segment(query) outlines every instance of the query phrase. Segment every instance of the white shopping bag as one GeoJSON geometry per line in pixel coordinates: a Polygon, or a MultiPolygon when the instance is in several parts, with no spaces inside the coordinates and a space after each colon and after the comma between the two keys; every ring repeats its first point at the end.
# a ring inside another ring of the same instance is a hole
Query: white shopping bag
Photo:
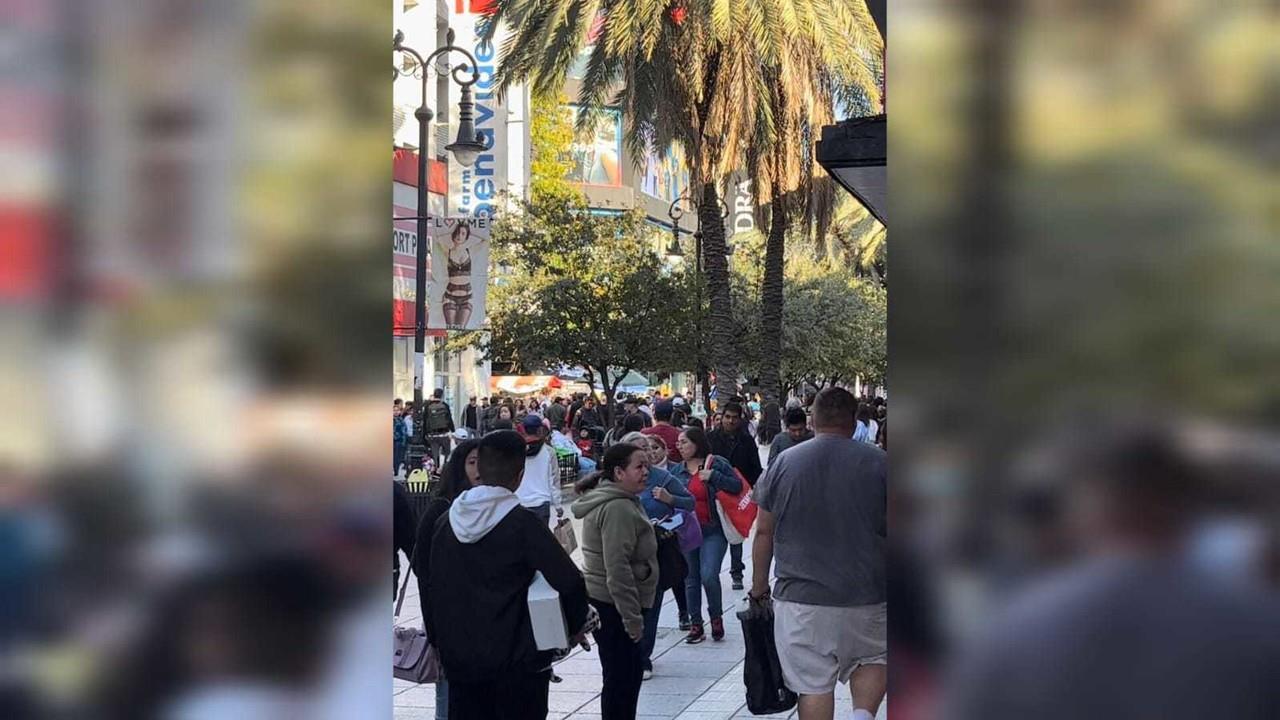
{"type": "Polygon", "coordinates": [[[535,576],[529,587],[528,596],[528,607],[536,645],[539,650],[567,649],[569,645],[568,629],[558,593],[546,580],[540,572],[535,572],[535,576]]]}

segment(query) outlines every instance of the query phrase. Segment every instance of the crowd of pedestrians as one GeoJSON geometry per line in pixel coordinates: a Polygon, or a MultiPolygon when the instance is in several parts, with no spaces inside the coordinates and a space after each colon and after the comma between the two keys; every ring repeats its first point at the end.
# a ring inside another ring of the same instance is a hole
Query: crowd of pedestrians
{"type": "MultiPolygon", "coordinates": [[[[784,431],[771,438],[766,473],[750,423],[761,411],[743,398],[724,403],[706,430],[681,398],[622,401],[608,430],[594,396],[513,402],[488,398],[469,401],[455,446],[408,543],[397,529],[397,552],[412,558],[427,633],[441,660],[444,678],[437,685],[436,718],[545,718],[554,664],[567,650],[538,649],[526,601],[537,572],[559,594],[570,646],[594,644],[602,669],[601,710],[603,719],[634,718],[644,682],[655,674],[653,654],[665,592],[672,590],[686,644],[724,640],[726,597],[719,578],[727,553],[734,589],[744,589],[743,533],[725,526],[721,497],[738,498],[753,486],[759,513],[755,531],[751,596],[755,602],[772,602],[778,614],[775,635],[787,685],[799,693],[802,719],[830,718],[834,682],[852,682],[857,709],[874,713],[884,694],[884,452],[866,439],[884,433],[882,412],[874,430],[859,417],[866,413],[851,393],[834,387],[787,408],[784,431]],[[573,448],[593,463],[575,485],[569,511],[580,524],[581,569],[549,527],[566,512],[556,454],[573,448]],[[691,545],[674,530],[684,522],[701,537],[691,545]],[[578,441],[585,430],[599,451],[587,454],[578,441]],[[770,593],[771,564],[778,582],[770,593]]],[[[412,415],[396,404],[405,433],[397,431],[395,453],[402,456],[401,437],[412,437],[412,415]]],[[[397,516],[409,511],[397,491],[397,516]]],[[[877,421],[876,404],[863,403],[877,421]]]]}

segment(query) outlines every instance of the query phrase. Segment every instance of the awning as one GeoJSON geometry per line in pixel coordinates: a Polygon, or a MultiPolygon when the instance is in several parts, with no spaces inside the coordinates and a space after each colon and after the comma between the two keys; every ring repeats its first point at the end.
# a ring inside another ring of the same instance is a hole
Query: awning
{"type": "Polygon", "coordinates": [[[853,195],[883,224],[887,225],[887,117],[883,115],[851,119],[823,128],[816,154],[818,163],[842,186],[853,195]]]}
{"type": "Polygon", "coordinates": [[[559,389],[564,385],[559,378],[551,375],[530,375],[526,376],[491,376],[490,381],[490,387],[491,393],[501,393],[515,395],[527,395],[536,394],[551,389],[559,389]]]}
{"type": "MultiPolygon", "coordinates": [[[[621,381],[614,393],[633,394],[641,394],[647,392],[649,387],[649,382],[647,377],[633,370],[629,372],[621,381]]],[[[599,386],[602,391],[606,388],[603,386],[599,386]]],[[[616,379],[615,375],[610,379],[616,379]]]]}

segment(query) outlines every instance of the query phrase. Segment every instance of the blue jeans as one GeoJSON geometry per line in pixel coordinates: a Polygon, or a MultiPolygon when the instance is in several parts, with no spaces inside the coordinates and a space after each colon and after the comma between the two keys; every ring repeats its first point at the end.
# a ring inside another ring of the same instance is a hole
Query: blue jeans
{"type": "Polygon", "coordinates": [[[713,620],[721,619],[723,610],[720,571],[728,546],[728,541],[719,526],[707,526],[702,526],[703,542],[700,547],[686,554],[689,570],[686,580],[686,590],[690,620],[696,624],[702,624],[702,589],[706,589],[708,617],[713,620]]]}
{"type": "Polygon", "coordinates": [[[656,643],[656,636],[661,613],[662,597],[660,593],[655,599],[653,608],[644,611],[643,616],[644,623],[642,639],[642,648],[645,669],[652,670],[652,653],[656,643]]]}
{"type": "Polygon", "coordinates": [[[435,700],[436,704],[435,711],[435,720],[447,720],[448,716],[448,684],[446,678],[442,677],[436,682],[435,695],[435,700]]]}

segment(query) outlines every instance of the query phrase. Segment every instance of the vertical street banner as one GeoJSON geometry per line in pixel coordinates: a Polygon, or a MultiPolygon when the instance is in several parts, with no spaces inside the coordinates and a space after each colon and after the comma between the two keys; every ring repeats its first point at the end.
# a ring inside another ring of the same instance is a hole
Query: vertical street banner
{"type": "Polygon", "coordinates": [[[475,330],[484,328],[490,250],[491,216],[483,214],[477,216],[431,217],[429,231],[431,259],[428,281],[428,305],[427,326],[428,330],[475,330]]]}
{"type": "MultiPolygon", "coordinates": [[[[451,0],[449,24],[456,34],[456,43],[473,54],[477,61],[479,80],[473,87],[475,126],[486,148],[478,157],[472,168],[465,168],[456,162],[449,162],[449,214],[457,216],[492,215],[497,207],[499,193],[507,189],[509,178],[507,108],[497,100],[494,90],[494,77],[499,59],[499,50],[508,33],[505,28],[499,28],[490,44],[480,38],[482,18],[491,8],[494,0],[451,0]]],[[[449,122],[451,143],[457,128],[457,105],[461,97],[461,88],[457,83],[449,82],[449,122]]],[[[457,54],[449,57],[451,63],[465,62],[457,54]]],[[[462,73],[461,77],[470,78],[470,73],[462,73]]]]}

